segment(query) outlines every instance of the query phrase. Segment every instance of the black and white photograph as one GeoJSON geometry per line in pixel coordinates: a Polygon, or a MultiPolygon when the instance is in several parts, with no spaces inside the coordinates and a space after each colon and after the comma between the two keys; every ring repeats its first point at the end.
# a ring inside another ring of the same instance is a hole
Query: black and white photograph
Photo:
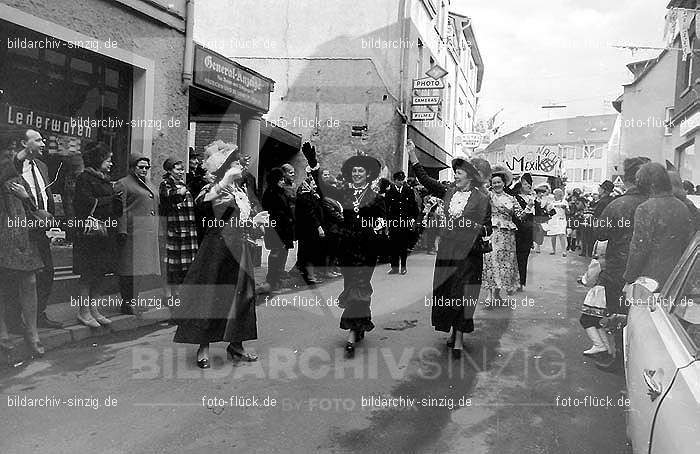
{"type": "Polygon", "coordinates": [[[694,0],[245,0],[0,0],[0,454],[292,453],[673,454],[700,454],[700,149],[700,2],[694,0]]]}

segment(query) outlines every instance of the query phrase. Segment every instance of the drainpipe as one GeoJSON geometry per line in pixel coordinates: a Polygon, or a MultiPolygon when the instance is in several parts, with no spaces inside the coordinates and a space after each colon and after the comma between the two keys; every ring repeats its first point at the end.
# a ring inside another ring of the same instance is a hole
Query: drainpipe
{"type": "MultiPolygon", "coordinates": [[[[400,159],[397,160],[398,167],[403,170],[408,174],[408,160],[404,153],[407,140],[407,129],[408,119],[404,109],[405,105],[404,80],[407,74],[405,67],[408,51],[407,46],[402,46],[400,57],[399,97],[399,106],[397,110],[402,120],[402,126],[399,143],[399,155],[400,159]]],[[[401,42],[404,43],[408,42],[408,29],[407,25],[408,19],[406,16],[407,6],[406,0],[400,0],[399,12],[401,23],[401,42]]]]}
{"type": "Polygon", "coordinates": [[[194,19],[194,0],[186,0],[186,18],[185,41],[182,80],[182,92],[186,94],[193,79],[193,69],[194,47],[193,35],[194,19]]]}

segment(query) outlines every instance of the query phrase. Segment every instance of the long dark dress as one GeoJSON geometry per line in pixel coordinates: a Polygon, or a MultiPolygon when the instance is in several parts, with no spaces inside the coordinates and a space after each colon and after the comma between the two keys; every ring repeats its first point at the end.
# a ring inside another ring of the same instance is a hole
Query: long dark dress
{"type": "Polygon", "coordinates": [[[352,188],[338,189],[326,184],[318,178],[316,170],[314,175],[322,195],[339,201],[343,208],[343,222],[336,233],[340,239],[340,263],[344,281],[344,288],[338,298],[339,306],[344,309],[340,322],[340,329],[358,331],[371,331],[374,327],[371,318],[371,298],[373,291],[371,280],[377,261],[378,243],[382,238],[373,230],[378,218],[386,219],[386,210],[384,198],[367,186],[366,190],[359,199],[358,211],[355,211],[353,204],[356,198],[352,188]]]}
{"type": "Polygon", "coordinates": [[[251,232],[236,222],[240,214],[240,208],[232,201],[227,204],[213,207],[214,213],[219,221],[216,226],[207,229],[196,258],[188,270],[182,286],[180,307],[175,307],[173,317],[179,325],[173,342],[197,344],[225,341],[234,343],[257,339],[257,327],[255,307],[255,284],[250,249],[247,242],[251,232]]]}
{"type": "MultiPolygon", "coordinates": [[[[518,218],[514,220],[517,227],[515,234],[516,246],[516,253],[521,286],[526,285],[527,271],[528,267],[529,255],[532,247],[534,235],[534,221],[535,213],[541,210],[540,201],[534,200],[535,205],[531,214],[527,212],[522,219],[518,218]]],[[[523,210],[527,209],[528,198],[530,197],[534,199],[534,195],[515,194],[515,198],[523,210]]]]}
{"type": "Polygon", "coordinates": [[[456,191],[456,187],[445,185],[430,177],[420,164],[414,164],[413,169],[417,178],[430,193],[443,199],[447,224],[441,231],[441,238],[436,258],[433,282],[433,296],[431,316],[432,324],[437,331],[448,332],[453,329],[468,333],[474,330],[473,316],[481,288],[483,265],[483,254],[478,245],[485,230],[489,235],[491,231],[491,210],[489,198],[482,190],[473,189],[459,217],[450,215],[450,203],[456,191]]]}

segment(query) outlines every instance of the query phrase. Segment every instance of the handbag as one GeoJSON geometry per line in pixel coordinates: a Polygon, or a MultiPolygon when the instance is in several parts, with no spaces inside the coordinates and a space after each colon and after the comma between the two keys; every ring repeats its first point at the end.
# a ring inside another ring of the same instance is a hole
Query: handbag
{"type": "Polygon", "coordinates": [[[490,240],[490,236],[488,236],[485,225],[482,229],[482,233],[476,240],[475,248],[478,253],[484,254],[489,253],[493,251],[493,247],[490,240]]]}
{"type": "Polygon", "coordinates": [[[83,231],[83,235],[90,237],[102,238],[106,238],[108,235],[106,222],[98,219],[94,217],[94,212],[98,203],[97,198],[89,214],[85,220],[83,231]]]}

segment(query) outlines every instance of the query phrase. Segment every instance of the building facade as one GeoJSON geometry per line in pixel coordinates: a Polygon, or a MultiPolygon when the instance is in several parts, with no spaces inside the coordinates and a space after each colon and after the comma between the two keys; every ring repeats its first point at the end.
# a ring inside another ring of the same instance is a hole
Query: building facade
{"type": "Polygon", "coordinates": [[[567,189],[579,188],[584,191],[595,192],[602,181],[611,178],[608,162],[609,147],[618,115],[611,115],[581,116],[551,120],[533,123],[493,140],[483,152],[483,156],[493,165],[499,164],[508,166],[516,175],[526,171],[534,175],[560,177],[565,181],[567,189]]]}
{"type": "MultiPolygon", "coordinates": [[[[173,155],[187,161],[188,95],[183,90],[182,81],[186,36],[186,1],[84,0],[70,2],[3,0],[0,4],[0,134],[18,147],[25,129],[36,129],[47,140],[43,158],[56,181],[52,186],[58,220],[73,216],[72,203],[75,178],[83,169],[81,150],[87,142],[103,141],[113,152],[113,179],[126,175],[129,153],[152,158],[151,184],[158,185],[162,169],[162,161],[173,155]]],[[[67,300],[67,295],[76,293],[75,278],[71,271],[72,259],[71,242],[51,245],[56,274],[54,300],[67,300]]]]}
{"type": "MultiPolygon", "coordinates": [[[[682,34],[687,33],[688,52],[683,50],[671,52],[671,60],[675,59],[676,68],[675,77],[669,78],[668,86],[674,90],[674,97],[669,125],[671,147],[665,149],[663,158],[672,163],[679,172],[683,180],[689,180],[696,184],[700,181],[700,159],[696,150],[696,139],[700,142],[700,55],[698,51],[700,47],[700,38],[696,32],[696,25],[697,17],[687,16],[687,20],[683,19],[684,10],[677,10],[677,22],[671,48],[684,49],[682,34]]],[[[685,8],[694,9],[698,6],[696,1],[686,1],[674,0],[669,3],[668,8],[685,8]]]]}
{"type": "Polygon", "coordinates": [[[673,115],[675,92],[675,86],[671,81],[675,78],[677,63],[675,52],[663,50],[657,58],[633,63],[626,65],[635,78],[632,82],[623,86],[624,90],[623,95],[612,104],[621,113],[619,154],[610,153],[610,165],[613,173],[622,173],[621,171],[615,172],[615,168],[622,170],[623,159],[634,156],[645,156],[657,162],[663,162],[667,159],[672,161],[673,131],[669,123],[673,115]]]}
{"type": "MultiPolygon", "coordinates": [[[[200,43],[275,80],[276,87],[270,103],[270,111],[262,123],[284,128],[316,144],[324,164],[334,174],[338,173],[343,159],[359,151],[380,158],[388,173],[408,166],[403,150],[406,139],[412,137],[422,155],[422,159],[435,175],[448,167],[460,134],[470,130],[476,107],[476,97],[483,72],[483,66],[468,18],[449,14],[450,2],[445,0],[359,0],[349,10],[346,2],[313,0],[295,1],[238,1],[235,6],[247,14],[233,14],[228,1],[214,0],[196,9],[195,39],[200,43]],[[413,89],[412,80],[426,77],[425,72],[436,64],[449,72],[443,79],[444,89],[413,89]],[[411,102],[413,95],[439,98],[436,104],[415,109],[434,114],[435,119],[428,121],[411,120],[411,102]]],[[[264,158],[272,166],[288,160],[303,168],[303,157],[271,155],[264,158]]]]}

